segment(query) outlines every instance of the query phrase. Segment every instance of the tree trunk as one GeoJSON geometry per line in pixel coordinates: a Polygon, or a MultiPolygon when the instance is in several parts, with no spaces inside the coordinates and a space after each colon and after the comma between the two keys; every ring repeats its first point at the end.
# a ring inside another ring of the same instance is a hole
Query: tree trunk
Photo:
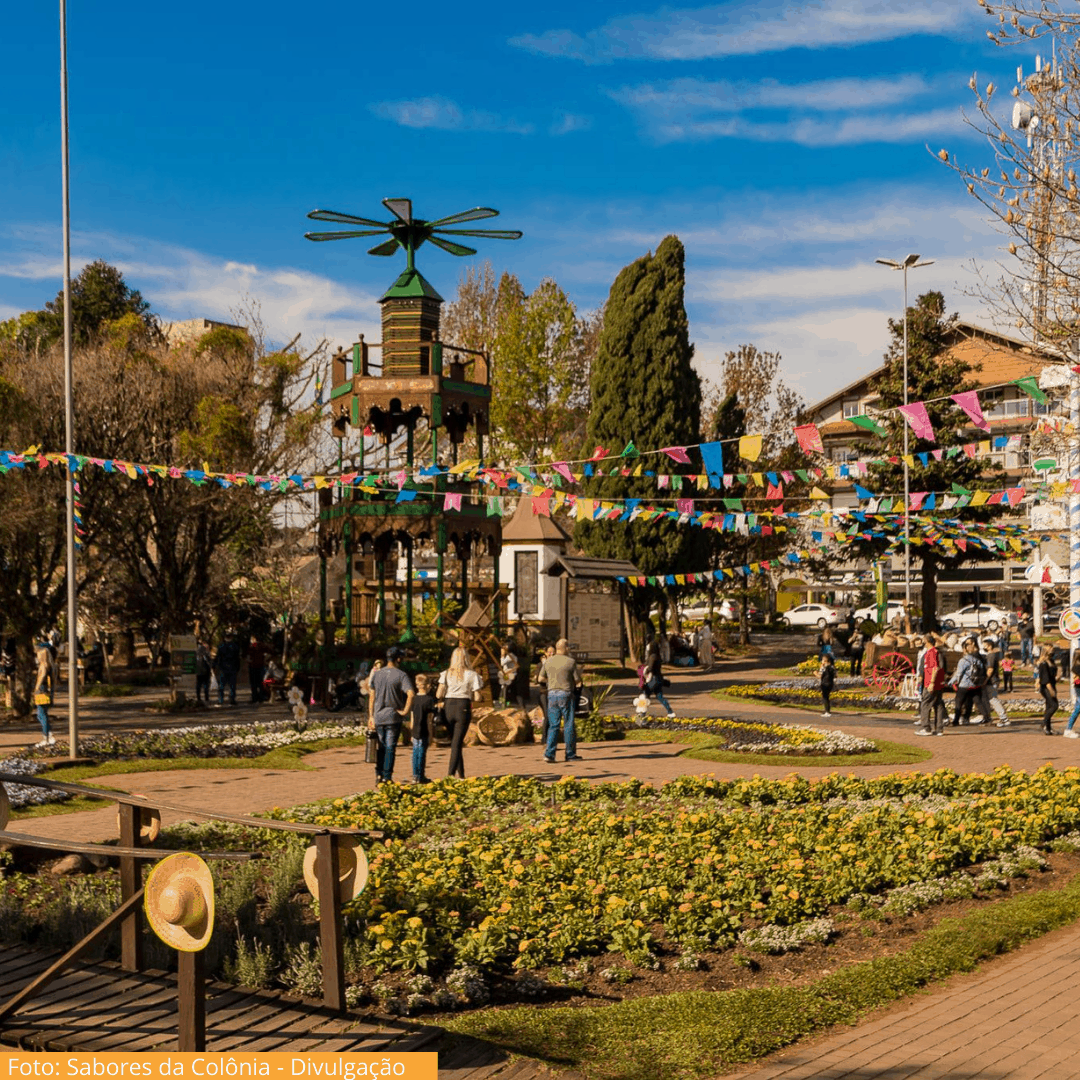
{"type": "Polygon", "coordinates": [[[11,688],[11,707],[17,717],[23,717],[30,714],[36,667],[36,659],[30,638],[19,634],[16,645],[16,672],[11,688]]]}
{"type": "Polygon", "coordinates": [[[922,620],[922,628],[924,632],[932,629],[936,631],[939,627],[939,622],[937,616],[937,583],[939,564],[934,555],[929,553],[920,553],[922,581],[921,592],[922,620]]]}
{"type": "Polygon", "coordinates": [[[134,632],[125,629],[117,632],[114,636],[115,650],[113,660],[117,667],[132,667],[134,662],[134,632]]]}
{"type": "Polygon", "coordinates": [[[634,618],[629,604],[624,604],[623,607],[628,656],[630,664],[635,668],[643,662],[642,633],[640,623],[634,618]]]}
{"type": "Polygon", "coordinates": [[[749,598],[748,577],[742,576],[741,597],[739,624],[740,643],[745,646],[750,644],[750,630],[748,610],[749,598]]]}

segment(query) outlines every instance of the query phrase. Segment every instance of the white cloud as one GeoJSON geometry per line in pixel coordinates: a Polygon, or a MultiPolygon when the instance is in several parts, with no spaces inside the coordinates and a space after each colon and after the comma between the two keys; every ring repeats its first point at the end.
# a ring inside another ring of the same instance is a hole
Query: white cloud
{"type": "Polygon", "coordinates": [[[786,142],[809,146],[834,146],[875,142],[904,142],[967,132],[959,107],[912,106],[913,99],[937,94],[943,79],[931,86],[919,75],[902,75],[891,78],[846,78],[787,84],[771,80],[737,83],[686,78],[608,90],[609,96],[635,113],[646,132],[659,142],[685,141],[735,137],[758,142],[786,142]],[[904,106],[892,113],[887,108],[904,106]]]}
{"type": "Polygon", "coordinates": [[[592,125],[592,118],[584,115],[569,113],[564,113],[549,127],[549,135],[560,136],[579,131],[588,130],[592,125]]]}
{"type": "Polygon", "coordinates": [[[369,107],[376,116],[409,128],[491,132],[517,134],[530,134],[535,129],[533,125],[484,111],[464,110],[454,101],[440,96],[431,96],[408,100],[379,102],[369,107]]]}
{"type": "Polygon", "coordinates": [[[609,63],[620,59],[692,60],[783,51],[795,48],[849,47],[865,43],[889,41],[914,35],[963,36],[976,18],[977,7],[952,0],[913,0],[902,4],[892,0],[765,0],[765,2],[744,1],[699,8],[620,16],[581,36],[564,28],[510,38],[511,45],[539,54],[573,59],[589,63],[609,63]]]}
{"type": "MultiPolygon", "coordinates": [[[[349,345],[361,332],[378,341],[376,294],[305,271],[218,258],[175,245],[120,236],[75,233],[72,239],[72,275],[95,258],[103,258],[119,268],[129,283],[138,288],[167,323],[201,316],[230,322],[233,311],[251,297],[259,303],[270,341],[281,344],[300,333],[309,347],[325,337],[334,345],[349,345]]],[[[45,252],[29,251],[18,258],[0,261],[0,277],[57,281],[62,275],[62,262],[45,252]]],[[[56,232],[42,234],[43,245],[52,248],[56,232]]],[[[24,310],[1,305],[0,312],[24,310]]]]}

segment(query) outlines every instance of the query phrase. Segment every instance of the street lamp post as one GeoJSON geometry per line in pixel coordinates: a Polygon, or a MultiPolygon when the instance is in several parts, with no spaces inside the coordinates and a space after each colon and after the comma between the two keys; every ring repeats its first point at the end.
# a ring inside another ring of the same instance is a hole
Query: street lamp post
{"type": "MultiPolygon", "coordinates": [[[[907,275],[908,269],[931,265],[933,260],[920,261],[920,254],[909,254],[901,261],[879,258],[874,262],[903,272],[903,405],[908,406],[908,282],[907,275]]],[[[904,439],[903,456],[904,499],[904,565],[905,605],[909,618],[911,609],[910,540],[909,511],[910,499],[909,486],[909,426],[906,415],[903,430],[904,439]]]]}

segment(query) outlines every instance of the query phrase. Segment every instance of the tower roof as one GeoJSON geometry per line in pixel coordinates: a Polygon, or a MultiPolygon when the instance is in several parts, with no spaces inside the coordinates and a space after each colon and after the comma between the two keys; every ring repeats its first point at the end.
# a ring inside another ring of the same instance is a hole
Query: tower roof
{"type": "Polygon", "coordinates": [[[529,496],[520,499],[513,516],[502,528],[502,538],[504,542],[531,543],[568,543],[570,539],[569,535],[552,517],[533,513],[533,498],[529,496]]]}
{"type": "Polygon", "coordinates": [[[427,298],[442,302],[443,298],[418,270],[414,268],[404,270],[383,296],[379,302],[399,298],[427,298]]]}

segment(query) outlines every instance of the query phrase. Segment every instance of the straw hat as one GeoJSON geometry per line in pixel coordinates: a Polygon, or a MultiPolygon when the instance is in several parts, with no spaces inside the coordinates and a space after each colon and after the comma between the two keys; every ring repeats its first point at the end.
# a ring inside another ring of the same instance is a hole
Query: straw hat
{"type": "Polygon", "coordinates": [[[0,783],[0,831],[6,828],[7,823],[10,819],[10,802],[4,784],[0,783]]]}
{"type": "Polygon", "coordinates": [[[205,862],[193,853],[176,853],[155,864],[146,880],[144,906],[147,919],[154,933],[166,944],[179,951],[196,952],[205,948],[212,934],[214,918],[214,897],[212,876],[205,862]]]}
{"type": "MultiPolygon", "coordinates": [[[[139,836],[141,840],[151,843],[156,840],[160,832],[161,822],[160,812],[156,809],[148,807],[141,807],[139,815],[139,836]]],[[[120,826],[120,814],[118,809],[117,818],[118,830],[120,826]]],[[[141,795],[137,797],[146,797],[141,795]]]]}
{"type": "MultiPolygon", "coordinates": [[[[367,883],[369,870],[367,857],[357,838],[340,834],[338,838],[339,890],[342,903],[346,903],[360,895],[367,883]]],[[[303,873],[306,884],[312,896],[318,901],[319,891],[316,868],[317,850],[314,844],[306,848],[303,864],[303,873]]]]}

